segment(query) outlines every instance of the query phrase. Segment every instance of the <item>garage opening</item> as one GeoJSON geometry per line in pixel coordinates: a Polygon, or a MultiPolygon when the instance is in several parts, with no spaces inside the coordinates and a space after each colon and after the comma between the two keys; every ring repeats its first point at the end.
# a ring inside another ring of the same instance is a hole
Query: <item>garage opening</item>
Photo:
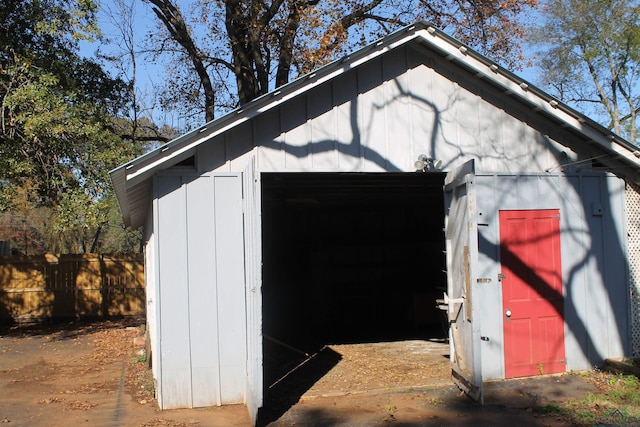
{"type": "MultiPolygon", "coordinates": [[[[335,346],[366,344],[373,353],[394,352],[380,347],[384,343],[426,341],[443,343],[448,335],[444,312],[438,309],[436,301],[446,288],[443,195],[444,173],[266,173],[261,175],[262,190],[263,294],[263,314],[265,398],[273,397],[278,382],[301,372],[310,359],[323,367],[300,385],[302,393],[343,358],[335,346]]],[[[285,388],[291,393],[291,384],[285,388]]]]}

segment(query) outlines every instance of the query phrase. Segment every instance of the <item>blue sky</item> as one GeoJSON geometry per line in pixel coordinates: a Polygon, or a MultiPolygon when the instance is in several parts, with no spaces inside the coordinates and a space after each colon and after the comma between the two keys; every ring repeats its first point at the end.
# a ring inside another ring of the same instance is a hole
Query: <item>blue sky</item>
{"type": "MultiPolygon", "coordinates": [[[[137,61],[137,83],[139,92],[143,98],[142,102],[150,108],[152,94],[155,87],[164,84],[165,71],[163,62],[159,60],[155,62],[150,61],[148,55],[138,54],[137,61]]],[[[150,34],[158,33],[158,22],[150,7],[145,3],[139,0],[125,0],[135,6],[133,27],[135,32],[134,39],[136,50],[141,51],[144,46],[144,40],[150,34]]],[[[105,38],[109,40],[118,41],[123,37],[104,7],[115,8],[114,4],[109,1],[104,1],[98,16],[98,24],[105,38]]],[[[84,41],[80,43],[82,56],[94,58],[99,50],[101,54],[116,55],[123,52],[114,44],[106,44],[99,42],[88,43],[84,41]]],[[[102,61],[103,65],[110,74],[115,77],[122,77],[126,80],[132,79],[132,69],[122,70],[106,61],[102,61]],[[123,71],[127,74],[122,75],[123,71]]],[[[155,120],[161,122],[168,122],[171,126],[171,121],[177,121],[171,112],[163,112],[156,106],[150,113],[155,120]]]]}
{"type": "MultiPolygon", "coordinates": [[[[152,106],[155,90],[166,83],[166,71],[162,59],[152,62],[149,56],[140,54],[137,59],[137,78],[138,92],[145,111],[159,124],[165,123],[176,128],[182,128],[185,124],[177,111],[163,111],[157,106],[152,106]]],[[[139,0],[123,0],[135,6],[134,21],[135,41],[138,50],[143,50],[145,38],[152,34],[165,35],[164,28],[159,28],[157,18],[148,4],[139,0]]],[[[115,4],[110,1],[104,1],[98,17],[100,27],[106,39],[118,40],[121,36],[118,29],[113,23],[113,18],[109,17],[105,7],[115,9],[115,4]]],[[[113,55],[118,52],[117,46],[83,42],[81,46],[81,53],[88,57],[94,57],[97,50],[100,49],[101,53],[113,55]]],[[[530,67],[523,70],[513,72],[535,85],[537,80],[535,67],[530,67]]],[[[178,4],[182,5],[183,12],[187,17],[190,13],[193,1],[187,0],[178,0],[178,4]]],[[[123,71],[105,62],[106,69],[115,76],[123,71]]],[[[129,69],[125,79],[131,79],[131,73],[129,69]]]]}

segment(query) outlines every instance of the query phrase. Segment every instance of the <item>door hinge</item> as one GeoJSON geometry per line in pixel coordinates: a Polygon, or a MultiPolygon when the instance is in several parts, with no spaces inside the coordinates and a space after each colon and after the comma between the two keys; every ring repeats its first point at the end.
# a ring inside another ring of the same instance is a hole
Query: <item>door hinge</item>
{"type": "Polygon", "coordinates": [[[498,276],[498,281],[502,281],[505,277],[506,279],[506,275],[501,273],[499,273],[498,276]]]}

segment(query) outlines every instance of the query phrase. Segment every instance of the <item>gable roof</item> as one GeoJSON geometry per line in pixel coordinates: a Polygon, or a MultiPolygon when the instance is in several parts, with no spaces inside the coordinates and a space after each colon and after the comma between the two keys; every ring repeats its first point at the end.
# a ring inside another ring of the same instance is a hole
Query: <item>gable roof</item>
{"type": "Polygon", "coordinates": [[[287,101],[400,46],[415,43],[458,65],[482,80],[498,88],[506,95],[514,98],[534,111],[547,117],[563,128],[570,130],[599,149],[611,154],[618,173],[630,177],[635,181],[639,180],[640,162],[640,152],[637,147],[580,113],[566,105],[426,22],[420,22],[399,30],[372,44],[297,79],[219,118],[111,171],[110,176],[126,224],[136,227],[144,224],[151,199],[151,179],[155,173],[168,168],[193,155],[199,145],[287,101]]]}

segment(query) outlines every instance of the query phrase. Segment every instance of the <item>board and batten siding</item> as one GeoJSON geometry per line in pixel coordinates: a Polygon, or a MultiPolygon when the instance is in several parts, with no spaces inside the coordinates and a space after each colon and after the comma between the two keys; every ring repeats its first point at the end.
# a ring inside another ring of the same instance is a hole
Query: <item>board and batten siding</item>
{"type": "Polygon", "coordinates": [[[483,343],[483,372],[486,378],[503,378],[502,313],[497,277],[499,267],[497,218],[500,209],[560,209],[563,231],[562,248],[567,328],[565,334],[568,369],[587,369],[602,362],[602,357],[623,356],[629,352],[628,295],[625,231],[620,228],[625,222],[621,178],[592,170],[588,145],[560,127],[551,125],[537,114],[443,61],[437,61],[408,46],[371,61],[250,120],[201,147],[199,167],[222,171],[242,171],[253,156],[260,172],[285,171],[361,172],[414,171],[413,162],[423,153],[443,161],[443,170],[451,170],[471,158],[475,159],[479,182],[484,183],[478,198],[485,214],[493,217],[480,230],[485,246],[481,252],[493,284],[485,286],[483,332],[490,340],[483,343]]]}
{"type": "Polygon", "coordinates": [[[161,408],[192,407],[239,403],[244,403],[246,376],[246,332],[242,206],[242,178],[240,174],[225,174],[194,176],[167,175],[157,175],[154,179],[154,240],[157,259],[155,318],[156,351],[162,362],[156,379],[160,386],[159,404],[161,408]]]}
{"type": "Polygon", "coordinates": [[[484,379],[504,378],[504,357],[502,344],[504,313],[500,283],[497,278],[500,272],[499,229],[498,215],[500,210],[520,209],[559,209],[561,225],[561,251],[564,289],[565,343],[568,370],[582,370],[601,365],[605,357],[622,357],[630,352],[626,252],[626,240],[624,198],[624,181],[610,174],[568,175],[520,174],[516,175],[496,174],[477,176],[479,224],[480,277],[492,279],[481,286],[482,319],[481,323],[482,335],[488,338],[481,343],[484,379]]]}
{"type": "MultiPolygon", "coordinates": [[[[146,320],[148,340],[150,347],[151,354],[146,356],[151,358],[151,363],[154,380],[157,384],[162,365],[160,357],[158,334],[159,325],[157,313],[159,305],[157,303],[159,300],[159,289],[157,285],[157,255],[156,234],[153,227],[154,222],[153,217],[153,209],[149,209],[147,215],[144,231],[145,245],[144,249],[145,259],[145,284],[146,306],[146,320]]],[[[158,402],[162,402],[161,395],[161,389],[156,386],[156,395],[158,402]]]]}
{"type": "Polygon", "coordinates": [[[574,151],[553,140],[576,138],[567,132],[544,123],[540,117],[491,88],[482,86],[472,77],[454,70],[452,65],[430,58],[410,47],[403,47],[347,72],[326,83],[272,108],[201,145],[198,150],[198,170],[203,171],[242,172],[251,157],[256,156],[256,166],[259,171],[390,172],[413,171],[415,161],[421,153],[442,160],[444,170],[450,170],[472,158],[476,160],[477,170],[495,172],[539,172],[591,156],[585,143],[574,151]]]}

